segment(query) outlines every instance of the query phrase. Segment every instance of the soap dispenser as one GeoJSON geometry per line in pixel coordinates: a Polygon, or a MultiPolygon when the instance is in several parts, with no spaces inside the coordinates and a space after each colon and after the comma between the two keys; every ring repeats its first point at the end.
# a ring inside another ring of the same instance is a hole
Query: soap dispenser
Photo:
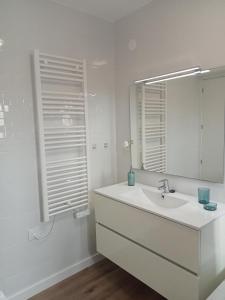
{"type": "Polygon", "coordinates": [[[128,186],[134,186],[135,184],[135,173],[132,168],[133,167],[131,167],[128,173],[128,186]]]}

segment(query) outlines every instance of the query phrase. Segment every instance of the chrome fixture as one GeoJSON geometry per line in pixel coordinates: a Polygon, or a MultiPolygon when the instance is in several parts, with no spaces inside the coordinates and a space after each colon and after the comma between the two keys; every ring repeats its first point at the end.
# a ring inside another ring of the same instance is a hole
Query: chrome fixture
{"type": "Polygon", "coordinates": [[[170,192],[168,179],[162,179],[164,180],[161,180],[158,182],[163,184],[157,188],[162,191],[162,198],[164,198],[165,194],[170,192]]]}

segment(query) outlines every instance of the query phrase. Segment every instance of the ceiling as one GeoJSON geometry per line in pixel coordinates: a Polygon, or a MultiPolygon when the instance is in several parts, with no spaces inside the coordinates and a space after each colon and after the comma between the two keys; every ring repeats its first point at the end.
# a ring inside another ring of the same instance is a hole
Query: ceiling
{"type": "Polygon", "coordinates": [[[114,22],[130,14],[153,1],[151,0],[50,0],[52,1],[61,4],[70,8],[84,12],[106,20],[110,22],[114,22]]]}

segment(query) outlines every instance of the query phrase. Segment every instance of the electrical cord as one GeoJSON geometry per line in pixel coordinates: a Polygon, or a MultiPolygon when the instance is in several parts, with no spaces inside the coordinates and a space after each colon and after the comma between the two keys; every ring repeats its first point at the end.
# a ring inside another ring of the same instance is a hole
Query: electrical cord
{"type": "Polygon", "coordinates": [[[53,221],[52,221],[50,229],[47,233],[48,234],[38,234],[33,232],[33,235],[35,239],[41,241],[39,240],[44,240],[52,233],[55,223],[55,215],[53,218],[53,221]]]}

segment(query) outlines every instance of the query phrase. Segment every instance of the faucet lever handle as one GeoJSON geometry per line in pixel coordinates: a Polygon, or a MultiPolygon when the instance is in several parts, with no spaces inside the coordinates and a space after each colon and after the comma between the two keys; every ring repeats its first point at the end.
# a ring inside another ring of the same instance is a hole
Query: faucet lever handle
{"type": "Polygon", "coordinates": [[[158,181],[160,182],[158,183],[162,182],[163,183],[168,182],[168,179],[163,179],[158,181]]]}

